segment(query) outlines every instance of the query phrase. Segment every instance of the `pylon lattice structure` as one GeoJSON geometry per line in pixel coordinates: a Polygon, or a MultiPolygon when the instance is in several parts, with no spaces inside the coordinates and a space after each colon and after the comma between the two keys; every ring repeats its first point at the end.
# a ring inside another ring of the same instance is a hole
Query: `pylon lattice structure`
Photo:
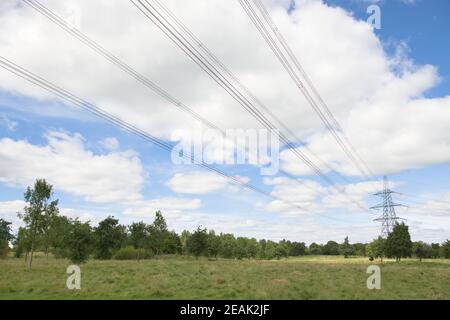
{"type": "Polygon", "coordinates": [[[382,225],[381,232],[382,237],[386,238],[393,229],[398,220],[403,219],[396,216],[395,207],[404,206],[404,205],[393,202],[392,198],[392,194],[398,192],[389,189],[387,177],[384,175],[384,186],[383,191],[375,193],[374,195],[381,196],[383,199],[382,203],[379,204],[370,208],[377,210],[381,209],[383,210],[382,214],[383,215],[373,220],[376,221],[381,221],[382,225]]]}

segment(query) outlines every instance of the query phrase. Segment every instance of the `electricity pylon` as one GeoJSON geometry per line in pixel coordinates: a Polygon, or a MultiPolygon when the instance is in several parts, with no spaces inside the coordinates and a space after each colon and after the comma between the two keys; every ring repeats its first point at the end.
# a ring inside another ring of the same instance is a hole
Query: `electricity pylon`
{"type": "Polygon", "coordinates": [[[381,232],[381,237],[386,238],[393,229],[395,225],[399,219],[403,219],[396,216],[395,207],[404,206],[404,205],[393,202],[392,198],[392,194],[398,192],[389,189],[387,177],[384,175],[384,187],[383,191],[375,193],[374,195],[381,196],[383,199],[382,203],[372,207],[369,209],[383,209],[383,215],[373,220],[376,221],[381,221],[382,225],[381,232]]]}

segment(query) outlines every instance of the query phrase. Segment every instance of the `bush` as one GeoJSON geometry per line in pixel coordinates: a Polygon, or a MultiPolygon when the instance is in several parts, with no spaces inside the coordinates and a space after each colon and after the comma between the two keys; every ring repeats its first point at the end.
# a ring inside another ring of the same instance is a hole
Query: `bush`
{"type": "Polygon", "coordinates": [[[115,254],[113,258],[117,260],[132,260],[145,259],[149,259],[153,257],[154,255],[152,251],[150,250],[141,249],[137,249],[131,246],[127,246],[118,250],[115,254]]]}

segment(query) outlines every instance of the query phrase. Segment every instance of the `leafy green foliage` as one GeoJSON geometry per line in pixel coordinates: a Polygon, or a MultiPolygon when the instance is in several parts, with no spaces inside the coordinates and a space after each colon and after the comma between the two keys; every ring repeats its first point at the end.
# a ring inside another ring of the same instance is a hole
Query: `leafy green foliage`
{"type": "Polygon", "coordinates": [[[322,254],[325,255],[339,255],[339,245],[337,242],[333,241],[329,241],[323,246],[322,250],[322,254]]]}
{"type": "Polygon", "coordinates": [[[448,239],[447,241],[443,243],[440,250],[441,250],[441,256],[446,259],[450,259],[450,242],[448,239]]]}
{"type": "Polygon", "coordinates": [[[202,255],[206,255],[208,247],[208,234],[206,228],[203,229],[199,226],[195,232],[188,238],[187,243],[187,250],[188,252],[196,257],[198,257],[202,255]]]}
{"type": "Polygon", "coordinates": [[[348,235],[344,240],[344,242],[340,245],[339,250],[340,254],[342,255],[346,258],[355,254],[355,250],[354,248],[349,242],[348,235]]]}
{"type": "Polygon", "coordinates": [[[9,241],[13,240],[15,238],[14,237],[11,230],[11,222],[5,221],[6,220],[0,218],[0,258],[5,258],[9,250],[9,241]]]}
{"type": "Polygon", "coordinates": [[[393,230],[388,236],[386,241],[385,248],[386,256],[396,258],[397,261],[404,257],[410,257],[412,253],[412,243],[408,229],[408,227],[403,222],[400,224],[396,224],[393,229],[393,230]]]}
{"type": "Polygon", "coordinates": [[[370,243],[366,245],[366,255],[373,259],[378,258],[380,258],[382,262],[385,255],[385,244],[386,240],[382,237],[378,237],[378,238],[374,240],[370,243]]]}
{"type": "Polygon", "coordinates": [[[67,256],[73,263],[77,264],[85,262],[88,258],[92,250],[93,240],[93,236],[91,227],[88,222],[82,224],[79,220],[74,220],[70,225],[68,233],[64,240],[65,246],[67,249],[67,256]]]}
{"type": "Polygon", "coordinates": [[[95,257],[98,259],[111,259],[114,253],[121,247],[123,243],[126,238],[125,227],[121,225],[119,225],[119,221],[110,216],[105,219],[99,223],[98,227],[94,229],[95,249],[95,257]]]}
{"type": "Polygon", "coordinates": [[[310,244],[309,249],[309,254],[312,255],[321,255],[322,253],[322,246],[314,242],[310,244]]]}
{"type": "Polygon", "coordinates": [[[34,250],[37,244],[38,237],[41,237],[41,243],[42,241],[46,254],[50,245],[50,237],[49,232],[52,221],[59,211],[57,206],[58,204],[58,200],[49,201],[53,195],[53,187],[44,180],[46,179],[37,179],[33,187],[34,188],[28,187],[24,195],[24,199],[27,204],[24,209],[24,213],[19,215],[23,220],[28,231],[27,234],[31,243],[29,266],[31,269],[34,250]]]}

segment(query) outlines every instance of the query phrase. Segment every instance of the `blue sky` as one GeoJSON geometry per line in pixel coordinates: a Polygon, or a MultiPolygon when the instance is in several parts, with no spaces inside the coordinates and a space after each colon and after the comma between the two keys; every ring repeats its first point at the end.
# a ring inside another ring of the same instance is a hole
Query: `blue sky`
{"type": "MultiPolygon", "coordinates": [[[[311,174],[298,174],[298,178],[311,184],[315,190],[298,189],[300,200],[289,198],[292,182],[260,175],[259,169],[249,165],[218,165],[229,174],[248,178],[251,183],[268,192],[291,201],[304,201],[312,213],[300,213],[284,207],[272,199],[223,182],[209,179],[211,190],[195,192],[195,173],[204,170],[191,165],[173,165],[169,153],[84,111],[78,110],[36,90],[23,82],[12,80],[0,69],[0,139],[3,149],[0,156],[0,214],[19,225],[14,213],[22,206],[23,192],[32,179],[34,172],[52,182],[64,213],[97,222],[108,215],[114,215],[124,223],[136,220],[152,221],[153,209],[161,209],[167,216],[169,226],[178,230],[191,229],[200,224],[221,231],[262,238],[323,242],[330,239],[340,241],[347,235],[354,241],[368,241],[379,233],[379,225],[372,220],[375,216],[344,203],[321,179],[311,174]],[[115,139],[117,145],[107,145],[104,139],[115,139]],[[89,182],[88,176],[97,177],[102,183],[89,182]],[[35,163],[44,160],[47,154],[50,165],[35,163]],[[92,193],[104,193],[106,198],[98,199],[92,193]],[[128,199],[122,193],[132,194],[136,198],[128,199]],[[75,176],[78,183],[66,182],[75,176]],[[78,165],[76,151],[81,153],[78,165]],[[105,169],[100,164],[104,156],[105,169]],[[127,171],[126,164],[134,168],[127,171]],[[307,199],[301,200],[303,191],[307,199]]],[[[178,122],[170,123],[180,112],[148,95],[143,88],[136,96],[126,94],[128,89],[140,86],[100,59],[76,42],[43,19],[33,20],[39,16],[31,10],[6,7],[4,25],[13,20],[29,18],[30,22],[16,30],[17,39],[24,37],[36,46],[36,53],[33,57],[24,53],[20,43],[5,35],[0,35],[0,52],[16,62],[45,75],[101,107],[130,108],[139,104],[141,109],[130,111],[130,120],[148,117],[152,133],[166,140],[178,122]],[[58,58],[52,61],[45,51],[52,36],[63,45],[56,49],[58,58]],[[115,82],[127,81],[122,93],[115,92],[115,82]],[[78,72],[86,72],[86,82],[71,77],[78,72]],[[33,23],[37,26],[31,41],[27,35],[33,23]],[[91,65],[82,66],[85,61],[93,61],[91,65]]],[[[418,88],[408,97],[393,101],[427,103],[443,121],[434,128],[445,127],[450,105],[444,98],[450,96],[450,35],[450,3],[444,0],[407,2],[398,0],[377,1],[381,9],[382,29],[371,31],[372,36],[364,48],[373,46],[374,40],[381,43],[383,53],[361,66],[361,70],[366,70],[382,59],[392,58],[401,50],[401,64],[409,65],[406,73],[420,76],[418,88]],[[424,65],[433,65],[435,72],[422,69],[424,65]]],[[[422,237],[428,241],[442,241],[450,236],[450,222],[445,205],[429,199],[450,199],[448,180],[450,176],[449,140],[432,136],[416,142],[434,147],[423,151],[430,156],[418,154],[394,139],[392,147],[384,137],[375,143],[355,138],[356,146],[375,169],[378,178],[387,173],[396,190],[418,198],[399,195],[396,200],[411,206],[398,213],[409,220],[414,240],[422,237]],[[382,164],[387,157],[393,165],[382,164]]],[[[239,127],[246,126],[241,110],[214,90],[218,90],[185,58],[162,37],[148,43],[148,53],[153,51],[155,43],[163,45],[168,55],[151,54],[141,61],[133,60],[137,51],[122,47],[109,37],[107,18],[101,18],[96,29],[88,14],[82,21],[83,31],[120,53],[122,58],[133,63],[168,91],[189,103],[202,106],[212,102],[216,110],[230,110],[225,118],[217,111],[217,121],[231,127],[236,119],[239,127]],[[182,79],[183,74],[191,73],[196,75],[192,81],[182,79]],[[211,92],[211,96],[196,95],[196,92],[211,92]],[[169,69],[174,65],[186,72],[169,69]]],[[[264,74],[265,61],[273,58],[256,33],[239,13],[240,7],[235,5],[223,14],[240,16],[236,20],[246,37],[261,47],[261,62],[249,67],[237,57],[232,57],[234,40],[230,40],[230,49],[222,48],[202,25],[202,19],[213,19],[206,16],[207,5],[199,5],[197,10],[185,11],[177,1],[172,1],[170,5],[191,26],[245,82],[268,102],[285,100],[288,108],[290,102],[298,99],[295,92],[285,94],[290,87],[252,79],[270,79],[270,73],[264,74]]],[[[290,9],[290,15],[299,17],[299,24],[292,23],[288,14],[282,17],[278,3],[268,5],[294,49],[301,57],[303,41],[313,49],[322,36],[319,30],[309,41],[299,36],[308,26],[308,15],[327,15],[337,21],[366,21],[369,1],[329,1],[313,7],[300,3],[290,9]],[[340,7],[349,13],[349,17],[342,17],[333,7],[340,7]]],[[[323,147],[329,140],[318,141],[323,134],[311,110],[304,106],[304,116],[286,116],[291,125],[303,122],[297,129],[320,155],[338,165],[347,183],[331,172],[330,177],[339,183],[348,197],[358,199],[368,207],[380,200],[370,195],[379,182],[373,179],[372,185],[360,177],[351,174],[341,156],[323,147]]],[[[371,101],[366,95],[342,112],[332,98],[341,89],[333,87],[334,83],[354,81],[350,72],[322,79],[314,66],[314,57],[347,60],[346,55],[335,56],[333,47],[341,45],[331,37],[323,52],[310,51],[304,61],[318,89],[333,102],[328,103],[351,133],[354,118],[368,113],[375,104],[366,106],[360,101],[371,101]],[[359,113],[362,107],[369,111],[359,113]]],[[[353,33],[350,23],[335,31],[357,52],[359,32],[353,33]]],[[[397,128],[392,130],[393,139],[403,134],[415,139],[400,121],[397,128]]],[[[385,115],[377,113],[379,128],[392,121],[388,109],[385,115]]],[[[274,78],[286,76],[274,59],[269,67],[278,70],[274,78]]],[[[223,27],[224,38],[229,39],[227,23],[217,19],[217,28],[223,27]]],[[[46,0],[46,5],[64,13],[64,5],[46,0]]],[[[417,121],[404,110],[407,124],[417,121]]],[[[426,132],[428,123],[416,125],[426,132]]],[[[85,2],[80,10],[85,13],[89,5],[85,2]]],[[[178,120],[189,127],[192,120],[178,120]]],[[[133,29],[134,19],[126,30],[133,29]]],[[[144,25],[137,13],[135,19],[144,25]]],[[[399,81],[408,81],[399,74],[399,81]]],[[[111,15],[120,14],[111,9],[111,15]]],[[[362,27],[361,33],[370,33],[362,27]]],[[[214,116],[212,110],[204,113],[214,116]]],[[[361,87],[361,92],[371,91],[361,87]]],[[[225,5],[217,4],[218,10],[225,5]]]]}

